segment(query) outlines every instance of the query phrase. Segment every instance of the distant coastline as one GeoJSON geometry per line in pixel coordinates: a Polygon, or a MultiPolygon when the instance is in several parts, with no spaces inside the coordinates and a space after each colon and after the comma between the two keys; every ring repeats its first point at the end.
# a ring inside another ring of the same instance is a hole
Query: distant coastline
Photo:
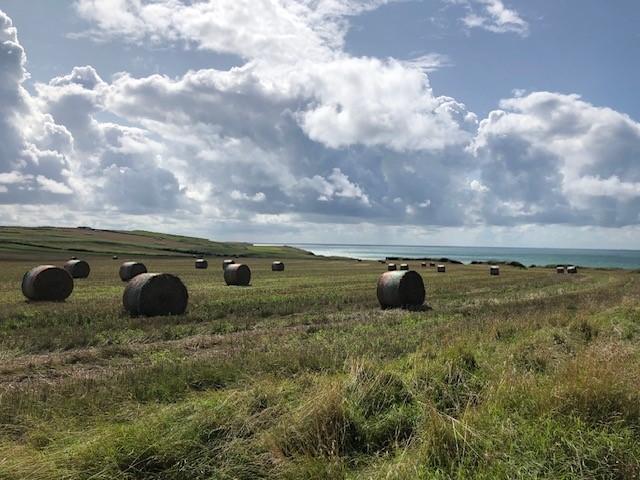
{"type": "MultiPolygon", "coordinates": [[[[418,259],[446,258],[468,264],[475,262],[485,262],[494,261],[498,263],[518,262],[526,266],[573,265],[598,268],[613,268],[636,269],[640,268],[640,250],[585,249],[550,248],[441,246],[391,245],[326,244],[325,244],[324,243],[287,243],[286,245],[310,251],[317,255],[350,257],[365,260],[378,260],[390,257],[420,260],[418,259]]],[[[282,243],[259,243],[258,245],[285,245],[282,243]]]]}

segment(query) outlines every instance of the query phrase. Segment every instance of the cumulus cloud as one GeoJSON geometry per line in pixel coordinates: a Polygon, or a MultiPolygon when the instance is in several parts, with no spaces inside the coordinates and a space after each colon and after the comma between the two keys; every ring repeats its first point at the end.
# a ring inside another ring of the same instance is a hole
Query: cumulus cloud
{"type": "Polygon", "coordinates": [[[70,187],[61,182],[58,182],[39,174],[36,178],[37,183],[40,185],[42,190],[57,194],[69,194],[73,193],[70,187]]]}
{"type": "MultiPolygon", "coordinates": [[[[236,54],[248,60],[244,67],[226,72],[208,71],[195,72],[176,82],[158,77],[137,81],[126,77],[117,83],[122,89],[153,90],[174,98],[188,89],[212,88],[211,95],[246,98],[245,108],[252,108],[255,114],[267,119],[259,107],[287,108],[296,113],[297,121],[310,138],[334,149],[357,144],[385,146],[400,150],[441,149],[448,145],[469,140],[468,129],[475,130],[475,117],[460,103],[449,97],[433,95],[424,71],[446,61],[446,57],[433,55],[408,62],[351,57],[342,50],[347,25],[344,18],[388,3],[383,0],[259,0],[222,0],[196,3],[171,1],[145,2],[126,0],[80,0],[76,5],[81,14],[94,21],[101,35],[115,36],[130,41],[173,41],[180,39],[203,49],[236,54]]],[[[235,114],[220,104],[220,117],[231,117],[235,114]]],[[[163,109],[162,103],[147,108],[163,109]]],[[[244,118],[239,126],[246,128],[244,118]]]]}
{"type": "Polygon", "coordinates": [[[370,206],[369,197],[363,192],[359,185],[352,183],[349,179],[347,175],[343,174],[339,168],[334,168],[330,175],[326,178],[316,174],[313,178],[304,178],[297,187],[303,189],[308,188],[318,193],[318,200],[326,202],[335,197],[357,199],[365,205],[370,206]]]}
{"type": "Polygon", "coordinates": [[[496,221],[519,222],[597,224],[611,226],[637,224],[639,220],[640,195],[638,189],[640,178],[640,125],[628,116],[607,108],[593,106],[576,95],[568,95],[546,92],[536,92],[525,96],[504,100],[501,104],[502,109],[493,112],[481,123],[473,146],[475,154],[482,160],[482,181],[491,191],[488,201],[488,217],[496,221]],[[510,205],[506,210],[496,207],[497,199],[510,205]]]}
{"type": "MultiPolygon", "coordinates": [[[[15,205],[32,215],[26,204],[64,204],[73,219],[95,218],[110,226],[116,217],[125,225],[201,227],[196,224],[252,235],[273,225],[292,234],[315,230],[308,224],[353,225],[465,227],[476,225],[510,226],[540,224],[620,226],[640,224],[640,124],[622,113],[589,104],[578,96],[544,92],[519,92],[482,120],[455,99],[432,91],[427,70],[447,59],[426,57],[410,61],[349,56],[343,49],[349,17],[380,6],[385,0],[222,0],[197,2],[174,0],[78,0],[77,9],[93,26],[102,41],[114,37],[134,42],[193,47],[238,55],[246,63],[228,70],[203,69],[172,78],[160,74],[137,79],[125,72],[106,80],[91,66],[76,67],[68,74],[35,84],[33,95],[24,90],[26,57],[9,18],[0,16],[0,203],[15,205]]],[[[465,5],[484,18],[482,28],[527,34],[528,24],[498,0],[465,1],[465,5]]],[[[0,206],[0,218],[15,218],[15,210],[0,206]]]]}
{"type": "Polygon", "coordinates": [[[173,0],[154,1],[142,0],[77,0],[76,5],[77,11],[85,18],[95,23],[96,27],[90,34],[109,37],[116,36],[125,38],[129,41],[154,43],[179,42],[195,45],[199,48],[239,55],[247,59],[259,58],[268,63],[296,62],[301,58],[326,59],[338,53],[343,44],[347,28],[344,17],[374,9],[393,0],[224,0],[197,2],[173,0]]]}
{"type": "Polygon", "coordinates": [[[189,206],[185,196],[185,188],[179,185],[173,174],[161,166],[162,146],[149,137],[146,130],[97,121],[95,115],[104,110],[104,100],[109,87],[91,66],[77,67],[69,74],[35,86],[36,94],[32,96],[22,85],[28,76],[25,69],[26,56],[11,21],[4,13],[0,12],[0,140],[0,175],[2,186],[0,190],[0,202],[13,205],[36,204],[60,204],[72,209],[85,210],[108,210],[147,213],[151,211],[175,211],[189,206]]]}
{"type": "Polygon", "coordinates": [[[463,24],[469,29],[478,28],[497,33],[515,33],[522,36],[527,36],[529,33],[529,25],[516,10],[506,7],[502,0],[453,0],[453,3],[461,3],[465,5],[467,10],[466,14],[462,19],[463,24]]]}
{"type": "Polygon", "coordinates": [[[426,73],[430,73],[446,67],[451,67],[454,65],[450,57],[446,55],[438,53],[430,53],[401,62],[407,66],[412,68],[416,68],[426,73]]]}
{"type": "Polygon", "coordinates": [[[68,186],[68,160],[66,155],[70,148],[70,135],[64,128],[54,123],[52,117],[39,111],[33,103],[32,99],[22,85],[28,75],[25,69],[26,57],[24,50],[19,42],[16,29],[7,15],[0,11],[0,175],[3,180],[0,192],[0,203],[35,203],[60,200],[71,192],[68,186]]]}
{"type": "Polygon", "coordinates": [[[241,192],[237,190],[233,190],[230,195],[233,200],[241,200],[255,202],[262,202],[266,200],[266,195],[262,192],[258,192],[252,195],[249,195],[245,193],[241,192]]]}
{"type": "Polygon", "coordinates": [[[485,193],[489,191],[489,188],[477,180],[475,179],[469,183],[469,188],[475,192],[481,193],[485,193]]]}
{"type": "Polygon", "coordinates": [[[383,146],[397,150],[441,150],[450,145],[463,144],[472,137],[468,129],[475,129],[475,116],[466,111],[465,105],[449,97],[436,97],[429,87],[427,79],[419,68],[407,68],[405,64],[392,60],[385,62],[370,58],[348,58],[316,66],[310,73],[307,84],[314,93],[315,102],[299,115],[300,124],[310,138],[334,149],[355,144],[370,146],[383,146]]]}
{"type": "MultiPolygon", "coordinates": [[[[440,171],[415,187],[422,197],[425,185],[431,185],[434,197],[442,196],[453,182],[445,180],[445,163],[450,162],[450,172],[454,172],[472,158],[459,152],[470,141],[477,126],[476,116],[450,97],[434,97],[423,72],[416,68],[409,68],[394,60],[361,59],[346,57],[328,62],[303,62],[295,67],[277,65],[267,68],[252,62],[229,71],[201,70],[176,79],[159,75],[138,79],[125,74],[114,79],[106,99],[107,108],[131,122],[136,122],[171,144],[176,156],[175,170],[184,183],[199,191],[206,191],[224,211],[243,216],[240,206],[268,214],[293,211],[328,217],[378,216],[382,221],[401,221],[404,209],[392,209],[384,198],[406,188],[393,170],[398,164],[429,163],[443,164],[427,168],[440,171]],[[264,192],[268,201],[246,205],[245,198],[228,194],[232,192],[264,192]],[[336,189],[339,178],[337,171],[358,189],[336,189]],[[372,172],[389,170],[392,181],[372,172]],[[360,182],[366,183],[376,195],[367,193],[360,182]],[[177,157],[190,158],[188,165],[181,164],[177,157]],[[374,155],[374,147],[382,148],[379,155],[374,155]]],[[[461,222],[450,207],[442,217],[447,222],[461,222]]],[[[425,173],[425,164],[418,169],[425,173]]]]}

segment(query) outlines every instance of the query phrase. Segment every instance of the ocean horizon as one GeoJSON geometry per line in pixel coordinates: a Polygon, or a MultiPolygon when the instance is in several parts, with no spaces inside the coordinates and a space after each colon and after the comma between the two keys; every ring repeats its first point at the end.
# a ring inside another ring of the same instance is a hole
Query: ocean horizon
{"type": "Polygon", "coordinates": [[[310,251],[316,255],[349,257],[365,260],[378,260],[387,257],[416,258],[447,258],[468,264],[474,261],[493,261],[506,262],[517,261],[527,266],[534,265],[540,266],[560,264],[568,264],[586,267],[635,269],[640,267],[640,250],[591,249],[547,248],[503,247],[440,246],[394,245],[338,244],[308,243],[261,243],[257,245],[286,245],[310,251]]]}

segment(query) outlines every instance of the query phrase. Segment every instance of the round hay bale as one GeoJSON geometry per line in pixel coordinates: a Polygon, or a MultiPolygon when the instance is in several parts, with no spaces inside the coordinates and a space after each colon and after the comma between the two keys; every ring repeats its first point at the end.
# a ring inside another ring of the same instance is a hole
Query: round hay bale
{"type": "Polygon", "coordinates": [[[390,263],[387,267],[388,271],[396,271],[397,269],[397,268],[396,264],[390,263]]]}
{"type": "Polygon", "coordinates": [[[78,257],[74,256],[70,257],[70,260],[78,260],[78,257]]]}
{"type": "Polygon", "coordinates": [[[563,266],[557,266],[556,268],[556,272],[559,274],[564,274],[565,272],[565,267],[563,266]]]}
{"type": "Polygon", "coordinates": [[[67,270],[62,268],[50,265],[43,265],[34,268],[24,275],[21,286],[24,296],[30,300],[37,301],[62,301],[69,297],[73,290],[74,284],[73,279],[67,270]]]}
{"type": "Polygon", "coordinates": [[[207,269],[208,267],[208,261],[204,259],[197,259],[195,262],[195,268],[198,269],[207,269]]]}
{"type": "Polygon", "coordinates": [[[408,271],[409,269],[409,265],[407,264],[401,264],[400,266],[400,270],[403,271],[408,271]]]}
{"type": "Polygon", "coordinates": [[[119,275],[122,281],[128,281],[140,274],[147,273],[147,269],[145,265],[141,263],[137,262],[130,261],[128,262],[124,262],[120,267],[119,271],[119,275]]]}
{"type": "Polygon", "coordinates": [[[427,263],[426,262],[422,262],[421,265],[422,268],[426,268],[427,267],[427,263]]]}
{"type": "Polygon", "coordinates": [[[117,260],[119,258],[117,257],[119,256],[116,255],[112,256],[112,258],[113,260],[117,260]]]}
{"type": "Polygon", "coordinates": [[[123,304],[126,311],[133,315],[155,316],[166,315],[179,315],[185,312],[188,302],[188,293],[186,287],[177,276],[164,273],[141,273],[130,280],[125,288],[123,296],[123,304]]]}
{"type": "Polygon", "coordinates": [[[64,268],[74,279],[79,278],[87,278],[90,273],[90,266],[85,260],[69,260],[64,264],[64,268]]]}
{"type": "Polygon", "coordinates": [[[424,303],[426,294],[423,280],[420,274],[414,271],[394,271],[383,273],[379,278],[377,284],[377,298],[382,308],[415,307],[420,306],[424,303]]]}
{"type": "Polygon", "coordinates": [[[430,267],[434,267],[436,266],[434,262],[430,262],[429,265],[430,267]]]}
{"type": "Polygon", "coordinates": [[[490,275],[495,276],[499,276],[500,274],[500,270],[499,266],[495,265],[491,265],[493,266],[490,266],[490,275]]]}
{"type": "Polygon", "coordinates": [[[577,267],[575,266],[570,266],[568,267],[567,268],[567,273],[570,274],[577,274],[577,267]]]}
{"type": "Polygon", "coordinates": [[[445,273],[446,271],[446,266],[441,264],[440,263],[437,267],[437,273],[445,273]]]}
{"type": "Polygon", "coordinates": [[[224,279],[227,285],[243,286],[247,286],[250,284],[251,276],[251,270],[247,265],[234,263],[227,266],[224,272],[224,279]]]}
{"type": "Polygon", "coordinates": [[[283,262],[279,261],[274,261],[272,264],[272,271],[283,271],[285,270],[285,266],[283,262]]]}
{"type": "Polygon", "coordinates": [[[222,263],[222,269],[224,270],[230,265],[235,264],[235,261],[230,259],[224,259],[222,263]]]}

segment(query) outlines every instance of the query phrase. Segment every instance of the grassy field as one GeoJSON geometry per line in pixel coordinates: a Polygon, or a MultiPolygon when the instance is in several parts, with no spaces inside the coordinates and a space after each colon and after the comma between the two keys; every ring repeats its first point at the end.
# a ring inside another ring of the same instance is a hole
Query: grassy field
{"type": "Polygon", "coordinates": [[[504,268],[500,277],[489,277],[486,266],[449,266],[446,275],[413,265],[425,278],[429,311],[379,310],[374,286],[384,264],[341,260],[290,259],[283,273],[270,272],[270,259],[246,259],[253,272],[252,287],[225,287],[219,260],[211,260],[209,270],[195,270],[191,258],[147,258],[148,270],[178,273],[190,291],[188,314],[161,318],[128,318],[121,309],[123,286],[116,275],[119,263],[103,256],[88,256],[93,270],[88,280],[77,280],[74,292],[65,303],[26,303],[19,289],[21,276],[35,261],[22,259],[0,261],[0,479],[120,479],[343,478],[353,479],[540,478],[639,478],[640,472],[640,274],[632,272],[582,269],[578,275],[557,275],[553,270],[504,268]]]}

